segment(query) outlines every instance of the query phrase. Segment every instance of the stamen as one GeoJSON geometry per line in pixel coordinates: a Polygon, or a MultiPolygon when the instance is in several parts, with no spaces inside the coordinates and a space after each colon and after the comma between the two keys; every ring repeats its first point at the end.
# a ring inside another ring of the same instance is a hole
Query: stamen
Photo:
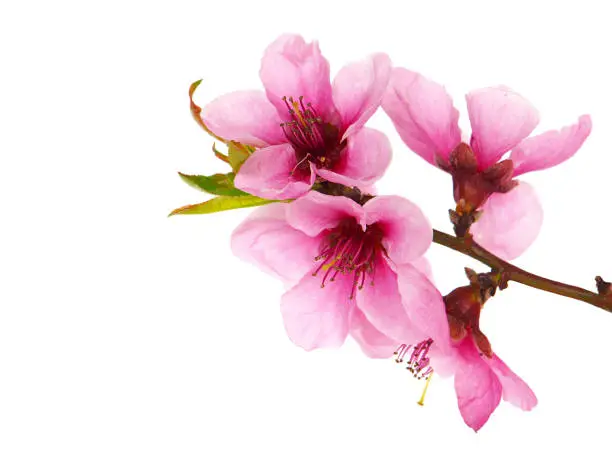
{"type": "Polygon", "coordinates": [[[297,100],[292,97],[283,96],[282,99],[287,108],[290,120],[280,124],[286,138],[293,146],[296,151],[299,162],[306,160],[314,162],[320,167],[328,167],[336,161],[338,154],[335,150],[337,148],[335,142],[340,140],[329,133],[335,131],[330,124],[325,124],[314,108],[311,103],[305,103],[303,96],[298,97],[297,100]]]}
{"type": "Polygon", "coordinates": [[[396,361],[398,363],[402,363],[409,351],[412,350],[410,357],[406,365],[406,369],[418,380],[429,377],[433,372],[428,355],[429,350],[433,342],[433,339],[427,339],[419,343],[415,346],[403,344],[395,351],[396,361]]]}
{"type": "Polygon", "coordinates": [[[410,345],[403,344],[398,347],[398,348],[394,353],[396,363],[402,363],[405,356],[411,347],[410,345]]]}
{"type": "Polygon", "coordinates": [[[309,160],[310,156],[310,154],[306,154],[302,160],[300,160],[292,170],[290,175],[294,175],[305,162],[309,160]]]}
{"type": "Polygon", "coordinates": [[[363,289],[367,276],[372,282],[375,270],[375,266],[379,256],[386,256],[381,243],[382,233],[376,225],[369,226],[364,230],[354,219],[347,219],[339,224],[336,228],[328,233],[321,246],[319,255],[314,258],[318,265],[312,276],[317,276],[321,271],[325,271],[321,280],[321,286],[325,287],[326,283],[335,281],[339,275],[352,275],[352,282],[350,298],[354,298],[357,291],[363,289]]]}
{"type": "Polygon", "coordinates": [[[285,96],[283,96],[282,99],[285,104],[286,105],[289,112],[290,113],[292,113],[292,109],[290,103],[289,105],[288,98],[285,96]]]}

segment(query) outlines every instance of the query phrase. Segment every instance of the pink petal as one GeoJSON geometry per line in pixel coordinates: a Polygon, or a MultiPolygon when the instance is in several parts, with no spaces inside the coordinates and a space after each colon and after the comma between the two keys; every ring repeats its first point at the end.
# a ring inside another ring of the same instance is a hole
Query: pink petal
{"type": "Polygon", "coordinates": [[[459,113],[455,108],[450,97],[444,87],[427,79],[421,75],[403,68],[395,68],[392,73],[388,87],[382,101],[382,107],[393,122],[400,136],[408,147],[428,162],[435,165],[435,156],[440,155],[443,159],[448,159],[449,154],[461,141],[461,134],[458,124],[459,113]]]}
{"type": "Polygon", "coordinates": [[[482,358],[489,366],[497,376],[502,386],[502,391],[503,399],[524,410],[528,411],[534,408],[537,404],[537,398],[533,392],[525,382],[519,377],[495,354],[491,359],[482,358]]]}
{"type": "Polygon", "coordinates": [[[329,64],[326,59],[322,56],[317,42],[306,43],[300,35],[287,35],[281,36],[268,46],[263,56],[260,71],[260,77],[266,90],[268,98],[277,109],[282,119],[286,119],[288,115],[288,110],[282,99],[285,96],[297,99],[302,95],[305,103],[312,103],[316,111],[325,118],[333,111],[331,90],[329,64]]]}
{"type": "Polygon", "coordinates": [[[390,358],[399,345],[398,343],[376,329],[372,324],[358,308],[352,308],[349,321],[350,325],[350,333],[353,338],[359,345],[363,352],[370,358],[390,358]]]}
{"type": "Polygon", "coordinates": [[[512,152],[510,156],[514,165],[514,176],[537,170],[541,170],[555,166],[565,161],[574,155],[589,135],[592,127],[591,118],[587,115],[583,115],[579,119],[577,124],[565,127],[559,131],[549,131],[539,135],[527,139],[520,143],[512,152]]]}
{"type": "Polygon", "coordinates": [[[231,245],[233,253],[240,258],[255,265],[289,283],[297,282],[310,270],[314,270],[314,259],[318,252],[320,242],[315,238],[309,237],[288,225],[285,218],[286,211],[288,204],[277,203],[265,206],[256,210],[232,232],[231,245]]]}
{"type": "Polygon", "coordinates": [[[316,177],[313,169],[306,181],[299,180],[294,173],[297,163],[295,152],[292,146],[288,144],[281,144],[257,150],[244,162],[235,178],[235,186],[248,193],[267,199],[287,199],[296,198],[308,192],[314,183],[316,177]]]}
{"type": "Polygon", "coordinates": [[[471,339],[464,339],[459,348],[463,361],[455,374],[455,388],[460,412],[466,424],[477,432],[486,422],[497,407],[501,401],[502,387],[497,377],[480,356],[471,339]]]}
{"type": "Polygon", "coordinates": [[[471,231],[476,242],[503,259],[509,260],[518,257],[534,242],[538,235],[543,221],[543,210],[536,192],[528,183],[520,182],[517,186],[507,193],[494,193],[488,200],[482,208],[483,213],[479,220],[472,226],[471,231]]]}
{"type": "Polygon", "coordinates": [[[312,350],[318,348],[333,348],[341,346],[345,340],[348,333],[348,319],[350,310],[353,306],[353,301],[349,299],[351,288],[351,283],[348,276],[340,276],[333,282],[326,283],[325,287],[321,288],[321,275],[316,277],[308,272],[297,285],[284,294],[281,300],[281,311],[288,337],[297,345],[307,350],[312,350]]]}
{"type": "Polygon", "coordinates": [[[415,268],[428,279],[431,283],[435,285],[433,273],[431,265],[427,258],[424,256],[410,262],[411,265],[415,268]]]}
{"type": "Polygon", "coordinates": [[[408,263],[396,266],[399,290],[402,299],[402,303],[410,321],[416,328],[420,330],[425,338],[429,337],[433,339],[437,347],[444,353],[450,353],[452,348],[445,306],[442,295],[432,283],[417,269],[408,263]]]}
{"type": "Polygon", "coordinates": [[[418,258],[424,254],[431,244],[433,236],[433,231],[431,225],[418,206],[404,198],[397,196],[379,196],[367,202],[363,207],[366,214],[366,221],[368,225],[376,223],[383,231],[384,237],[382,242],[389,256],[394,263],[399,264],[407,263],[418,258]]]}
{"type": "Polygon", "coordinates": [[[529,135],[537,125],[539,121],[538,111],[524,98],[507,87],[482,88],[471,92],[466,97],[469,116],[472,128],[472,136],[471,145],[478,159],[480,170],[484,170],[498,161],[503,154],[515,147],[518,143],[529,135]]]}
{"type": "Polygon", "coordinates": [[[309,236],[315,236],[327,229],[335,228],[341,220],[348,218],[354,218],[359,224],[363,219],[363,208],[347,197],[326,195],[313,191],[306,195],[290,204],[287,214],[287,221],[293,227],[303,232],[309,236]]]}
{"type": "Polygon", "coordinates": [[[458,353],[455,348],[451,347],[445,350],[440,349],[434,341],[428,353],[428,357],[430,358],[430,363],[436,374],[444,378],[453,376],[462,362],[458,357],[458,353]]]}
{"type": "Polygon", "coordinates": [[[332,93],[334,104],[342,119],[342,124],[345,129],[344,138],[346,138],[363,126],[379,107],[391,73],[391,62],[387,54],[377,53],[364,60],[346,65],[338,73],[333,82],[332,93]]]}
{"type": "Polygon", "coordinates": [[[357,291],[357,307],[361,310],[372,325],[390,338],[402,343],[413,343],[421,340],[422,335],[415,331],[402,304],[402,298],[399,293],[397,276],[381,256],[376,263],[374,274],[367,277],[362,289],[357,291]]]}
{"type": "Polygon", "coordinates": [[[274,107],[268,100],[262,91],[238,91],[218,97],[203,108],[201,115],[204,124],[215,134],[225,139],[259,147],[278,144],[286,141],[284,134],[280,125],[281,121],[274,107]]]}
{"type": "Polygon", "coordinates": [[[352,187],[356,186],[362,189],[368,187],[381,178],[389,165],[391,160],[391,146],[385,134],[379,131],[369,128],[364,128],[359,130],[353,135],[349,137],[347,147],[343,150],[341,160],[332,170],[318,169],[318,175],[329,181],[352,187]]]}

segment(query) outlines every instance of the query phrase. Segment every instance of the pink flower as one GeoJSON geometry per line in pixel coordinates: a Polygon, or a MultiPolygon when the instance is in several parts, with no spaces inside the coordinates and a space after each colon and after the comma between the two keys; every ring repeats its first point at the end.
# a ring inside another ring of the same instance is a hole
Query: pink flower
{"type": "Polygon", "coordinates": [[[522,174],[555,166],[573,156],[591,132],[591,121],[588,115],[581,116],[575,125],[527,138],[539,122],[539,116],[534,107],[520,95],[505,87],[486,88],[471,92],[466,97],[472,133],[469,145],[462,142],[458,121],[459,115],[445,89],[417,73],[401,68],[395,68],[382,103],[383,108],[392,120],[400,136],[407,146],[428,162],[452,174],[458,214],[469,216],[482,209],[482,217],[471,227],[474,239],[486,248],[506,259],[518,257],[535,239],[542,224],[542,209],[534,190],[524,182],[519,182],[513,179],[522,174]],[[509,151],[509,159],[498,162],[509,151]]]}
{"type": "Polygon", "coordinates": [[[292,341],[306,350],[341,346],[349,333],[369,357],[391,357],[399,342],[416,342],[437,334],[429,329],[417,330],[411,325],[416,316],[429,314],[416,305],[407,314],[400,291],[406,291],[414,302],[428,303],[427,298],[422,299],[412,282],[421,279],[422,256],[432,242],[432,229],[422,212],[413,204],[404,198],[393,196],[376,197],[361,205],[346,197],[331,196],[313,191],[289,204],[272,204],[257,210],[234,231],[232,238],[232,249],[236,255],[282,278],[290,287],[281,300],[281,310],[287,333],[292,341]]]}
{"type": "Polygon", "coordinates": [[[330,84],[329,64],[321,54],[317,42],[306,43],[302,37],[295,35],[282,35],[267,48],[262,59],[260,76],[266,91],[240,91],[221,96],[204,107],[201,116],[208,128],[220,137],[258,147],[242,166],[235,180],[235,186],[247,192],[267,199],[286,199],[299,197],[309,191],[317,177],[348,186],[368,187],[382,176],[391,159],[391,148],[386,136],[377,130],[362,127],[379,106],[390,75],[390,59],[384,54],[376,54],[365,60],[344,66],[330,84]]]}
{"type": "MultiPolygon", "coordinates": [[[[419,296],[421,303],[418,308],[429,310],[428,316],[414,322],[413,326],[437,330],[437,336],[411,345],[403,345],[398,349],[397,360],[401,362],[406,358],[408,368],[416,377],[427,377],[434,371],[443,376],[454,375],[454,384],[460,412],[466,424],[477,432],[485,424],[502,399],[524,410],[530,410],[536,406],[537,398],[527,384],[519,377],[493,352],[488,339],[480,330],[479,319],[482,302],[479,298],[480,293],[471,286],[460,287],[443,298],[435,286],[424,277],[420,275],[419,296]],[[429,300],[426,306],[422,304],[424,298],[429,300]]],[[[408,293],[402,292],[406,311],[410,316],[415,303],[408,293]]],[[[415,286],[416,282],[410,284],[415,286]]]]}

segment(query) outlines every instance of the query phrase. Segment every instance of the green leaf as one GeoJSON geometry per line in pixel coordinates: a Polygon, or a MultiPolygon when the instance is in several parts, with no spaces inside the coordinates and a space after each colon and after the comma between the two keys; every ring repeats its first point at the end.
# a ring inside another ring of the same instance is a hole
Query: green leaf
{"type": "Polygon", "coordinates": [[[174,210],[168,216],[183,214],[206,214],[219,212],[233,209],[244,208],[259,206],[279,201],[268,200],[254,196],[249,195],[245,196],[220,196],[199,204],[188,205],[174,210]]]}
{"type": "Polygon", "coordinates": [[[228,147],[228,161],[231,166],[233,171],[237,173],[242,165],[250,155],[252,151],[248,146],[235,142],[231,141],[227,143],[228,147]]]}
{"type": "Polygon", "coordinates": [[[194,175],[187,175],[179,172],[180,177],[188,184],[201,191],[204,191],[212,194],[224,196],[248,196],[248,194],[234,187],[234,173],[222,174],[215,174],[210,176],[194,175]]]}

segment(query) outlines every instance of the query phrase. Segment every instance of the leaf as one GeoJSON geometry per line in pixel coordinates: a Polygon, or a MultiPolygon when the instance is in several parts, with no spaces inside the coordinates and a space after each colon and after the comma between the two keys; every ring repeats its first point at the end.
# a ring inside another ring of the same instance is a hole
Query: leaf
{"type": "Polygon", "coordinates": [[[228,161],[232,168],[235,173],[238,172],[241,166],[246,160],[250,155],[252,151],[245,145],[236,142],[230,141],[228,144],[228,161]]]}
{"type": "Polygon", "coordinates": [[[228,156],[222,153],[216,149],[216,144],[213,143],[213,145],[212,149],[216,157],[221,160],[229,164],[230,163],[229,158],[228,156]]]}
{"type": "Polygon", "coordinates": [[[234,173],[222,174],[216,174],[209,176],[183,174],[179,172],[181,179],[198,190],[207,192],[211,194],[226,196],[248,196],[248,194],[234,187],[234,173]]]}
{"type": "Polygon", "coordinates": [[[202,108],[195,104],[193,100],[193,95],[198,86],[201,84],[202,80],[200,79],[190,85],[189,91],[190,105],[190,109],[193,117],[197,124],[201,127],[210,135],[219,141],[223,143],[227,143],[227,141],[213,133],[205,124],[202,119],[200,115],[202,108]]]}
{"type": "Polygon", "coordinates": [[[268,200],[254,196],[248,195],[246,196],[222,196],[216,197],[208,201],[202,203],[184,206],[174,210],[168,216],[183,214],[209,214],[233,209],[244,208],[259,206],[276,202],[284,202],[268,200]]]}

